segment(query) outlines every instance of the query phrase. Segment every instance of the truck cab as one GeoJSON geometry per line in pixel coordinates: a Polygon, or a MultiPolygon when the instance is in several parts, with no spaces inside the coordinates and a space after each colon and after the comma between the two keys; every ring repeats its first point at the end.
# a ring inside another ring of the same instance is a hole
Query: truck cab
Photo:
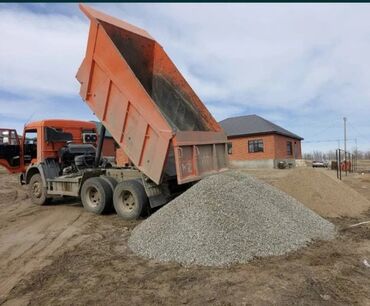
{"type": "Polygon", "coordinates": [[[68,144],[80,145],[81,144],[90,144],[90,151],[92,151],[91,145],[96,145],[97,137],[95,124],[91,122],[71,120],[59,120],[48,119],[29,123],[24,128],[22,137],[18,136],[16,129],[0,128],[0,165],[6,168],[9,173],[21,173],[20,179],[22,184],[28,184],[34,174],[40,175],[45,182],[48,176],[55,176],[60,175],[61,168],[59,164],[63,148],[68,144]]]}

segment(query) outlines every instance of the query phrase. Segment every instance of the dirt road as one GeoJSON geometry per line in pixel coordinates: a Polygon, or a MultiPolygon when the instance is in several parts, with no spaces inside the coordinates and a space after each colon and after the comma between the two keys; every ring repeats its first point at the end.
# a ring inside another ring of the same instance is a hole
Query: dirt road
{"type": "Polygon", "coordinates": [[[26,191],[18,185],[16,176],[9,176],[1,173],[0,180],[0,269],[0,297],[4,298],[14,286],[24,277],[30,273],[52,263],[51,256],[58,256],[58,254],[62,254],[64,250],[72,247],[82,241],[84,237],[84,228],[91,216],[83,211],[79,205],[60,205],[56,202],[54,205],[47,207],[39,207],[31,204],[27,197],[26,191]]]}
{"type": "MultiPolygon", "coordinates": [[[[129,222],[118,219],[115,215],[97,216],[84,212],[80,203],[60,201],[44,207],[38,207],[31,204],[24,190],[16,184],[16,178],[0,172],[0,305],[32,305],[109,304],[132,305],[157,304],[174,305],[180,304],[201,305],[264,305],[279,304],[307,305],[318,304],[327,305],[370,304],[370,269],[362,262],[367,259],[370,264],[370,225],[362,225],[346,230],[349,225],[370,219],[370,210],[356,217],[330,218],[340,228],[338,238],[330,242],[319,242],[297,252],[284,256],[256,260],[248,264],[223,268],[183,267],[177,264],[161,264],[136,257],[127,247],[127,240],[131,231],[139,221],[129,222]]],[[[369,176],[352,177],[347,183],[370,199],[370,184],[365,183],[369,176]]]]}

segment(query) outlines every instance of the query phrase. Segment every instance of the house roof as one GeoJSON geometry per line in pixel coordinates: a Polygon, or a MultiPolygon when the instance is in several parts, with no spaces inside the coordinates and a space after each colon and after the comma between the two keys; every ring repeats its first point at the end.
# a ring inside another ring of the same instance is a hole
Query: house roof
{"type": "Polygon", "coordinates": [[[275,124],[257,115],[246,115],[248,116],[243,116],[228,118],[219,122],[222,127],[227,135],[228,136],[238,136],[255,134],[259,134],[274,133],[290,137],[296,139],[303,140],[303,138],[275,124]]]}

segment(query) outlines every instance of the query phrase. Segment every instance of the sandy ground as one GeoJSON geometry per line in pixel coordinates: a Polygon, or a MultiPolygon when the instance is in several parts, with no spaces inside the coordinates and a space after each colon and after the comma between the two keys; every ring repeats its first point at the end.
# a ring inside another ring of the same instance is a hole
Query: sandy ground
{"type": "MultiPolygon", "coordinates": [[[[98,304],[142,305],[146,304],[165,305],[187,304],[192,305],[346,305],[352,304],[370,305],[370,268],[364,264],[364,259],[370,261],[370,225],[364,225],[348,228],[351,224],[370,220],[370,210],[351,217],[329,218],[339,228],[338,238],[329,242],[318,242],[289,255],[255,260],[248,264],[223,268],[183,267],[177,264],[162,264],[136,257],[126,246],[130,231],[141,221],[129,222],[121,220],[116,215],[96,216],[85,212],[78,201],[63,199],[45,207],[32,206],[22,187],[17,185],[17,177],[0,173],[0,304],[5,305],[77,305],[98,304]]],[[[370,200],[370,174],[349,176],[343,182],[370,200]]],[[[278,172],[254,174],[267,180],[273,176],[285,178],[286,172],[278,172]]]]}

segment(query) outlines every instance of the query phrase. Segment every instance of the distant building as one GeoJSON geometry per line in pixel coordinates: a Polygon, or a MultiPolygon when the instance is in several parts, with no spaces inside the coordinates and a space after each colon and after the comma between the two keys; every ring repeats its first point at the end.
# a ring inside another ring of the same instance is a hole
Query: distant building
{"type": "Polygon", "coordinates": [[[251,168],[271,168],[276,167],[280,161],[284,161],[294,167],[297,160],[302,158],[301,147],[301,141],[303,138],[257,115],[249,115],[247,116],[233,117],[221,121],[220,124],[227,135],[229,140],[228,149],[230,164],[233,166],[251,168]]]}

